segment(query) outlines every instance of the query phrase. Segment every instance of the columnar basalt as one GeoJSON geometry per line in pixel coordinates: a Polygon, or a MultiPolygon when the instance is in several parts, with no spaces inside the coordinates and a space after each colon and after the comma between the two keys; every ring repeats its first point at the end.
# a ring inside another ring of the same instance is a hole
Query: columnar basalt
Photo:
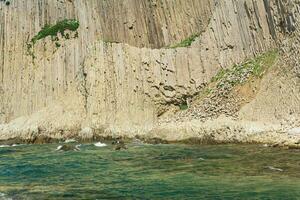
{"type": "Polygon", "coordinates": [[[198,95],[220,70],[232,67],[236,64],[265,52],[278,48],[284,40],[297,29],[296,20],[297,7],[289,7],[296,5],[297,1],[275,0],[257,1],[253,0],[229,1],[203,0],[169,0],[165,1],[159,0],[144,1],[138,0],[84,1],[80,0],[64,1],[41,0],[15,1],[8,6],[0,4],[0,102],[0,119],[3,124],[0,129],[2,139],[20,135],[25,132],[25,136],[44,134],[55,137],[65,137],[79,133],[81,129],[88,130],[115,133],[125,132],[132,136],[148,132],[157,126],[158,118],[174,108],[183,105],[188,106],[190,99],[198,95]],[[42,29],[47,24],[54,24],[72,19],[79,23],[78,37],[67,38],[58,32],[59,46],[49,37],[37,39],[33,48],[34,57],[28,54],[28,44],[42,29]],[[175,45],[182,41],[186,43],[189,38],[194,38],[185,45],[175,45]]]}

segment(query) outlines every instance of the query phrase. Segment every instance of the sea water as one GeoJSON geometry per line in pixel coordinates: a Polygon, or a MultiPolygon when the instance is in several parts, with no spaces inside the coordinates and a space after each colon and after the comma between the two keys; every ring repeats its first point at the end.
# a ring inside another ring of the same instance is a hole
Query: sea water
{"type": "Polygon", "coordinates": [[[60,152],[55,150],[60,144],[51,144],[47,145],[26,145],[10,147],[4,146],[0,148],[0,199],[35,199],[39,200],[46,199],[134,199],[300,199],[300,150],[287,150],[276,148],[269,148],[259,145],[201,145],[193,146],[176,144],[168,145],[154,145],[128,144],[128,150],[116,151],[112,145],[106,145],[82,144],[79,151],[60,152]]]}

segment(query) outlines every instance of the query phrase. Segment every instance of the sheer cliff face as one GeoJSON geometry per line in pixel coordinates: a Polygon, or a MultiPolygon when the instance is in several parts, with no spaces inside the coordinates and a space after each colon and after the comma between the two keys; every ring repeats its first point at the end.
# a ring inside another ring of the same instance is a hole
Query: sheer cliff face
{"type": "Polygon", "coordinates": [[[164,112],[171,105],[178,105],[185,102],[187,98],[194,95],[222,68],[226,68],[264,51],[274,48],[282,34],[292,28],[293,17],[288,15],[284,1],[275,0],[271,1],[240,0],[236,1],[198,0],[142,0],[114,0],[104,1],[92,0],[88,1],[76,0],[55,1],[51,0],[30,0],[26,1],[12,0],[9,7],[0,2],[0,102],[0,120],[7,123],[19,117],[34,114],[31,122],[25,120],[15,129],[20,129],[33,125],[40,130],[47,130],[78,129],[85,126],[98,128],[105,127],[130,131],[136,127],[152,128],[158,116],[164,112]],[[66,40],[61,39],[61,47],[56,47],[49,37],[38,41],[34,49],[36,60],[28,55],[26,44],[45,24],[52,24],[59,20],[76,18],[80,22],[79,37],[74,39],[66,40]],[[177,43],[194,34],[200,35],[190,48],[161,48],[177,43]]]}
{"type": "Polygon", "coordinates": [[[88,42],[92,42],[98,39],[113,42],[122,42],[130,44],[134,46],[157,48],[166,46],[182,40],[194,33],[199,33],[205,30],[211,14],[212,1],[208,0],[188,0],[184,1],[178,0],[169,0],[165,1],[157,0],[142,1],[138,0],[108,0],[92,0],[88,1],[76,0],[37,0],[23,1],[12,0],[10,5],[7,7],[3,1],[0,5],[1,13],[1,26],[3,26],[4,38],[8,42],[14,39],[19,39],[20,44],[29,37],[34,35],[46,24],[54,24],[57,20],[77,18],[80,22],[80,28],[81,38],[88,42]]]}
{"type": "Polygon", "coordinates": [[[285,17],[280,16],[281,19],[286,19],[281,24],[285,24],[282,28],[284,32],[289,32],[289,37],[284,38],[280,45],[281,59],[278,64],[279,68],[274,72],[267,75],[263,80],[262,86],[259,93],[253,101],[240,110],[241,117],[245,119],[269,122],[275,122],[294,127],[300,127],[300,61],[299,57],[300,51],[299,46],[300,48],[300,1],[290,1],[286,4],[280,3],[280,6],[282,13],[286,13],[285,17]]]}
{"type": "Polygon", "coordinates": [[[137,0],[113,1],[83,1],[79,0],[73,1],[58,1],[48,0],[14,1],[7,7],[3,1],[0,5],[0,23],[1,75],[1,90],[6,92],[1,98],[3,102],[1,112],[1,119],[7,122],[19,116],[30,114],[48,105],[54,100],[65,95],[70,89],[74,83],[76,75],[79,71],[80,65],[83,61],[87,51],[87,47],[92,45],[96,41],[101,39],[107,42],[116,42],[127,43],[133,46],[157,48],[178,42],[192,34],[202,32],[208,24],[211,10],[210,0],[198,1],[192,0],[184,1],[141,1],[137,0]],[[79,38],[63,42],[58,50],[49,38],[38,42],[35,49],[36,59],[33,64],[31,57],[27,55],[26,43],[46,24],[55,24],[56,20],[77,18],[80,23],[79,38]]]}

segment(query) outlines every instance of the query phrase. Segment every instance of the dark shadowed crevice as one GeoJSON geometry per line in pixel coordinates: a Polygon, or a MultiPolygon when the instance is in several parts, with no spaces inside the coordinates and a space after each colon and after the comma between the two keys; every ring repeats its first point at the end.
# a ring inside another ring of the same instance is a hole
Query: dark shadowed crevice
{"type": "Polygon", "coordinates": [[[80,68],[76,76],[76,79],[78,83],[77,88],[81,95],[83,96],[84,100],[84,107],[86,114],[87,112],[88,99],[89,93],[87,87],[87,74],[84,69],[84,66],[82,65],[80,65],[80,68]]]}
{"type": "Polygon", "coordinates": [[[269,0],[264,0],[264,4],[267,15],[268,24],[271,35],[274,40],[276,40],[277,39],[276,34],[275,26],[274,25],[274,21],[271,11],[270,3],[269,0]]]}

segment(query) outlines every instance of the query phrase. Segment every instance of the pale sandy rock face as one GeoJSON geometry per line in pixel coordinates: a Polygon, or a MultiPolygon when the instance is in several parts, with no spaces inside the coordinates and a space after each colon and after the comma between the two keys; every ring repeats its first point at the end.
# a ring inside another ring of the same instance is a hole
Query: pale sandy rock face
{"type": "MultiPolygon", "coordinates": [[[[204,31],[209,21],[212,10],[211,1],[207,0],[201,1],[189,0],[184,3],[180,0],[156,1],[158,2],[133,0],[115,1],[84,1],[78,0],[72,1],[33,0],[29,1],[12,1],[10,6],[0,3],[0,49],[1,53],[0,60],[0,97],[1,103],[0,116],[1,122],[8,122],[18,117],[36,112],[63,97],[77,89],[77,77],[81,72],[81,66],[85,59],[87,48],[93,45],[98,40],[103,40],[107,42],[115,42],[127,43],[133,46],[158,48],[178,42],[192,34],[204,31]],[[77,18],[80,24],[78,39],[61,40],[61,48],[56,48],[54,43],[48,38],[36,42],[34,53],[37,58],[32,63],[32,57],[28,55],[26,44],[34,35],[38,33],[45,24],[54,24],[57,20],[77,18]]],[[[118,48],[111,51],[118,52],[118,48]]]]}
{"type": "Polygon", "coordinates": [[[94,132],[92,128],[88,127],[83,127],[85,128],[82,128],[78,135],[80,138],[85,139],[89,139],[93,138],[94,134],[94,132]]]}
{"type": "Polygon", "coordinates": [[[299,127],[300,125],[300,70],[299,54],[300,52],[299,48],[300,42],[300,33],[299,29],[300,25],[300,12],[299,14],[300,5],[300,1],[290,1],[285,4],[285,11],[290,13],[286,17],[286,27],[285,31],[289,33],[289,37],[284,38],[281,43],[280,48],[281,58],[276,65],[275,69],[264,77],[262,81],[260,90],[255,99],[240,110],[240,118],[254,121],[271,122],[280,124],[287,129],[291,127],[299,127]]]}
{"type": "Polygon", "coordinates": [[[291,68],[285,65],[284,61],[279,61],[278,65],[278,69],[268,74],[263,78],[260,89],[255,99],[248,104],[243,107],[239,112],[240,118],[255,121],[259,121],[263,122],[272,123],[271,122],[294,127],[300,125],[300,119],[299,121],[300,113],[300,80],[296,77],[290,73],[291,68]],[[287,70],[285,72],[284,68],[287,70]]]}
{"type": "Polygon", "coordinates": [[[295,127],[297,128],[290,129],[288,132],[288,134],[293,135],[300,135],[300,127],[295,127]]]}
{"type": "Polygon", "coordinates": [[[89,50],[84,65],[84,70],[87,74],[88,108],[88,120],[94,126],[98,124],[114,124],[122,127],[147,126],[154,126],[158,116],[168,109],[170,105],[179,105],[200,91],[222,67],[231,67],[234,63],[238,63],[254,55],[276,47],[268,22],[269,18],[265,15],[267,7],[261,3],[244,2],[252,6],[248,11],[242,2],[229,2],[225,1],[217,4],[207,28],[201,35],[198,41],[193,44],[191,48],[163,49],[141,49],[127,45],[119,44],[108,44],[104,42],[96,42],[89,50]],[[250,25],[254,27],[259,31],[250,30],[250,25]],[[228,24],[223,27],[219,24],[228,24]],[[246,12],[250,12],[247,17],[246,12]]]}
{"type": "MultiPolygon", "coordinates": [[[[21,1],[13,0],[10,6],[0,5],[0,121],[11,125],[1,125],[0,130],[5,130],[6,136],[14,132],[20,133],[32,126],[38,127],[38,131],[61,137],[65,135],[73,136],[84,127],[89,127],[95,131],[107,129],[111,132],[134,134],[148,132],[156,126],[159,116],[171,107],[184,103],[202,89],[221,68],[228,68],[262,52],[275,48],[277,44],[294,26],[293,16],[287,8],[286,1],[260,1],[248,0],[234,1],[198,0],[184,0],[148,1],[144,0],[102,1],[93,0],[89,1],[76,0],[72,1],[35,0],[21,1]],[[39,40],[33,49],[36,57],[33,63],[32,57],[27,54],[26,43],[47,23],[54,23],[58,20],[76,18],[80,22],[79,37],[68,40],[60,39],[61,47],[57,48],[50,38],[39,40]],[[160,48],[179,42],[196,33],[200,35],[189,48],[160,48]],[[17,131],[11,131],[9,127],[17,127],[17,131]],[[12,121],[21,116],[26,116],[16,121],[12,121]]],[[[90,135],[90,131],[83,129],[80,133],[90,135]]]]}

